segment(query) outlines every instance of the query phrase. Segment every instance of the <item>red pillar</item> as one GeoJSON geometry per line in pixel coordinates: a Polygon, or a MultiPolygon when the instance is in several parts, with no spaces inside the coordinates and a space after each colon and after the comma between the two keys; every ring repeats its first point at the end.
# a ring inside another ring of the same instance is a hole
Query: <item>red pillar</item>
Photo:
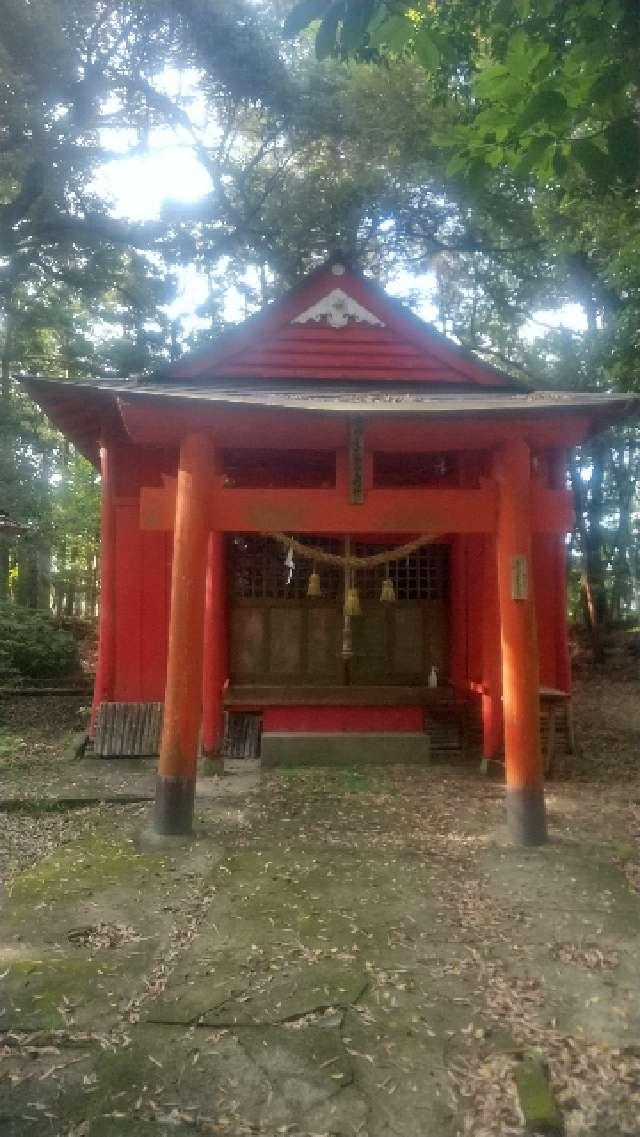
{"type": "Polygon", "coordinates": [[[210,520],[208,516],[213,453],[209,438],[200,432],[185,436],[181,445],[178,471],[173,549],[171,600],[163,733],[161,742],[156,791],[155,830],[162,834],[190,834],[192,826],[197,760],[197,750],[202,708],[205,583],[208,535],[210,520]]]}
{"type": "Polygon", "coordinates": [[[495,544],[494,535],[487,535],[484,540],[483,559],[482,622],[482,688],[483,758],[495,758],[501,753],[503,736],[501,684],[500,634],[499,630],[500,620],[495,544]]]}
{"type": "Polygon", "coordinates": [[[568,629],[567,574],[567,548],[565,539],[562,535],[557,538],[556,555],[555,590],[556,606],[556,684],[558,689],[570,695],[572,685],[571,662],[568,629]]]}
{"type": "Polygon", "coordinates": [[[203,718],[202,729],[203,751],[208,758],[219,754],[223,733],[223,689],[228,676],[228,629],[226,595],[225,538],[223,533],[213,532],[209,534],[208,544],[205,607],[203,689],[203,718]]]}
{"type": "Polygon", "coordinates": [[[101,493],[100,599],[99,604],[99,641],[90,730],[93,734],[97,711],[101,702],[113,700],[115,676],[115,590],[116,586],[115,559],[115,476],[113,447],[104,442],[100,446],[101,493]]]}
{"type": "Polygon", "coordinates": [[[516,843],[527,845],[542,844],[546,839],[546,828],[539,718],[539,681],[536,626],[532,571],[530,450],[523,439],[515,439],[505,444],[498,458],[497,471],[500,488],[498,535],[498,581],[500,609],[506,780],[507,820],[511,835],[516,843]]]}
{"type": "Polygon", "coordinates": [[[457,694],[467,694],[468,684],[467,636],[468,620],[467,571],[467,540],[464,534],[458,534],[453,539],[451,549],[451,591],[450,610],[451,632],[451,682],[457,694]]]}
{"type": "MultiPolygon", "coordinates": [[[[567,546],[564,533],[555,536],[555,586],[554,590],[555,610],[556,654],[556,686],[560,690],[570,693],[572,684],[570,651],[568,629],[567,580],[567,546]]],[[[567,482],[568,455],[564,450],[556,450],[549,457],[549,486],[554,489],[565,489],[567,482]]]]}

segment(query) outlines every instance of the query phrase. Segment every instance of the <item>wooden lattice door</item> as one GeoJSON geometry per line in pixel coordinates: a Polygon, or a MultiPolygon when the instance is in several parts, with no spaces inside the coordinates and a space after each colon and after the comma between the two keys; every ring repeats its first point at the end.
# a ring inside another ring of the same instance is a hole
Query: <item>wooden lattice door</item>
{"type": "MultiPolygon", "coordinates": [[[[232,684],[264,686],[334,686],[344,683],[346,671],[341,655],[343,579],[340,569],[318,563],[321,580],[321,598],[307,598],[307,586],[311,563],[298,557],[289,583],[282,546],[267,538],[240,535],[232,539],[230,554],[230,651],[232,684]]],[[[381,584],[387,570],[381,566],[357,574],[363,612],[352,621],[353,655],[349,670],[350,683],[360,685],[423,685],[433,664],[441,676],[446,676],[448,655],[448,545],[428,545],[389,568],[397,599],[393,604],[380,603],[381,584]]],[[[309,543],[342,552],[341,540],[309,537],[309,543]]],[[[382,547],[354,542],[355,555],[366,555],[382,547]]]]}

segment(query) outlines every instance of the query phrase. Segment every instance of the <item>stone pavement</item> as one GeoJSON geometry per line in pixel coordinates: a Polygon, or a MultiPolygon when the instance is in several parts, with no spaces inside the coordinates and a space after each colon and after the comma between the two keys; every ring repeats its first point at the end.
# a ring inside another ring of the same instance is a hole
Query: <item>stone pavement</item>
{"type": "Polygon", "coordinates": [[[5,973],[0,1012],[7,1037],[7,1080],[0,1084],[0,1131],[8,1137],[114,1137],[165,1133],[324,1137],[444,1137],[479,1132],[490,1091],[495,1132],[521,1134],[512,1074],[523,1053],[534,1047],[548,1059],[562,1114],[572,1137],[635,1131],[605,1127],[613,1111],[637,1111],[632,1079],[640,1074],[640,979],[637,955],[640,909],[604,827],[585,832],[584,821],[556,804],[556,839],[542,850],[513,850],[502,833],[502,788],[462,772],[403,769],[370,772],[312,771],[270,775],[258,790],[231,776],[224,796],[201,798],[197,840],[188,848],[150,850],[124,827],[111,831],[104,818],[98,831],[69,842],[15,878],[4,901],[0,971],[5,973]],[[589,1088],[605,1059],[611,1069],[624,1050],[626,1073],[591,1101],[589,1088]],[[575,1089],[588,1054],[583,1099],[576,1106],[575,1089]]]}
{"type": "MultiPolygon", "coordinates": [[[[152,801],[155,796],[156,759],[127,759],[107,760],[95,758],[85,758],[53,765],[49,773],[39,770],[38,780],[18,781],[8,776],[0,780],[0,810],[14,809],[30,802],[63,806],[106,802],[114,804],[139,801],[152,801]]],[[[246,793],[258,784],[260,763],[252,760],[242,761],[226,759],[224,772],[234,777],[200,777],[196,788],[199,798],[205,800],[218,797],[233,797],[246,793]]]]}

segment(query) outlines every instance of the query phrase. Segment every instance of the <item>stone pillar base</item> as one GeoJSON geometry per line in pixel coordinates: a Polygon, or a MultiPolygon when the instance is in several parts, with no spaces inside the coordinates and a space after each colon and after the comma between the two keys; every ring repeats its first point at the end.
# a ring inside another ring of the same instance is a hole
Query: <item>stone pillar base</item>
{"type": "Polygon", "coordinates": [[[543,788],[518,788],[508,787],[506,793],[507,817],[508,830],[511,838],[515,844],[526,846],[537,846],[547,842],[547,830],[543,788]]]}
{"type": "Polygon", "coordinates": [[[177,835],[189,836],[192,832],[192,824],[195,793],[195,777],[175,776],[158,774],[156,781],[156,801],[153,827],[156,833],[169,836],[177,835]]]}

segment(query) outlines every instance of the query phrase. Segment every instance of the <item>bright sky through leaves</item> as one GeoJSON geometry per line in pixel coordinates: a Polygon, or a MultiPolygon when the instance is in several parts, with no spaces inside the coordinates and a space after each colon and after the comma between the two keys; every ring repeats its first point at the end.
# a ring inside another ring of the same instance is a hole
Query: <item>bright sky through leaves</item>
{"type": "MultiPolygon", "coordinates": [[[[170,202],[196,202],[212,190],[211,178],[197,156],[193,142],[185,130],[166,128],[150,131],[146,152],[127,153],[136,149],[137,138],[132,131],[103,130],[101,134],[102,144],[118,156],[103,165],[94,181],[95,190],[110,202],[113,215],[138,222],[160,218],[163,207],[170,202]]],[[[166,311],[173,318],[180,318],[187,333],[207,323],[196,315],[196,309],[206,300],[208,287],[205,275],[192,266],[178,270],[180,293],[166,311]]],[[[436,302],[437,284],[433,272],[414,274],[400,272],[387,285],[388,292],[401,298],[410,292],[419,297],[414,306],[418,315],[430,322],[437,322],[438,310],[436,302]]],[[[199,94],[197,73],[193,71],[180,73],[168,68],[159,84],[172,97],[179,93],[188,99],[190,118],[198,134],[215,132],[215,125],[207,120],[204,103],[199,94]]],[[[551,310],[541,311],[523,327],[522,336],[532,341],[549,327],[563,327],[582,331],[587,324],[581,306],[573,303],[551,310]]],[[[232,286],[225,304],[225,319],[231,322],[242,320],[247,314],[241,294],[232,286]]],[[[247,278],[255,284],[255,271],[248,270],[247,278]]]]}

